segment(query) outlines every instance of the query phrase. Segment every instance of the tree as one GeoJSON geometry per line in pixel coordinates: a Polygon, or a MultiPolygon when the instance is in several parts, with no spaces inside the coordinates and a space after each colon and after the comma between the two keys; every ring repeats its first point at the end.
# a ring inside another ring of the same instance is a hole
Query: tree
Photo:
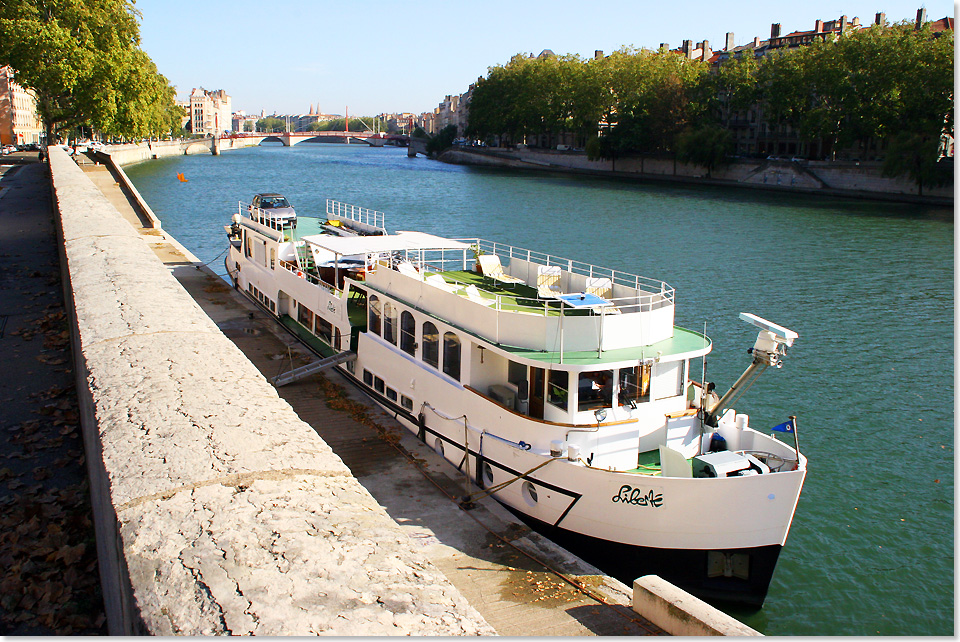
{"type": "Polygon", "coordinates": [[[0,65],[8,65],[16,70],[18,84],[35,91],[39,113],[44,123],[48,142],[54,142],[56,133],[84,125],[106,132],[129,137],[169,133],[175,127],[166,104],[173,99],[173,90],[139,46],[138,15],[131,0],[5,0],[0,5],[0,65]]]}
{"type": "Polygon", "coordinates": [[[276,118],[271,116],[269,117],[262,118],[257,121],[256,126],[257,130],[261,132],[271,133],[286,132],[286,122],[282,119],[276,118]]]}
{"type": "Polygon", "coordinates": [[[457,129],[456,125],[447,125],[427,142],[426,149],[427,153],[431,155],[437,155],[450,147],[457,136],[457,129]]]}
{"type": "Polygon", "coordinates": [[[728,157],[733,147],[733,139],[729,130],[715,125],[706,125],[696,129],[688,130],[680,134],[676,140],[676,152],[677,160],[705,167],[709,178],[713,169],[728,162],[728,157]]]}

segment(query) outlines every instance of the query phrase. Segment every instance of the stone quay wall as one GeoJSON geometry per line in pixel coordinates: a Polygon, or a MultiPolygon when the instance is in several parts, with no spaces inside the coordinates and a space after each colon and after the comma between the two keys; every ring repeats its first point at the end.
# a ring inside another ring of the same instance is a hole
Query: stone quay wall
{"type": "Polygon", "coordinates": [[[51,147],[49,160],[58,227],[66,305],[71,318],[71,334],[104,597],[110,634],[197,635],[223,634],[294,635],[430,635],[493,634],[493,630],[433,565],[412,547],[406,535],[351,474],[349,470],[184,291],[147,244],[62,150],[51,147]]]}
{"type": "Polygon", "coordinates": [[[141,143],[107,146],[104,151],[108,154],[116,165],[127,165],[147,160],[175,156],[218,153],[222,150],[246,147],[254,145],[251,141],[244,139],[221,139],[216,141],[211,137],[206,138],[174,140],[166,141],[153,141],[141,143]]]}
{"type": "Polygon", "coordinates": [[[808,193],[953,206],[953,183],[937,188],[924,188],[922,198],[916,184],[907,177],[889,178],[882,176],[880,163],[831,162],[825,161],[794,162],[786,160],[739,160],[725,167],[714,169],[708,178],[706,168],[662,158],[630,157],[611,160],[589,160],[585,153],[567,151],[470,147],[455,147],[442,153],[438,160],[455,164],[467,164],[650,179],[808,193]]]}

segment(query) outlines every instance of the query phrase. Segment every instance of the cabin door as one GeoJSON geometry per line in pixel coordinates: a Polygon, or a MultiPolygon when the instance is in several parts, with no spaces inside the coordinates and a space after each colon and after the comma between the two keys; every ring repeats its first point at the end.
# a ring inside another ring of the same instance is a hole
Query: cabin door
{"type": "Polygon", "coordinates": [[[530,405],[529,416],[538,419],[543,419],[544,411],[545,368],[531,367],[530,405]]]}

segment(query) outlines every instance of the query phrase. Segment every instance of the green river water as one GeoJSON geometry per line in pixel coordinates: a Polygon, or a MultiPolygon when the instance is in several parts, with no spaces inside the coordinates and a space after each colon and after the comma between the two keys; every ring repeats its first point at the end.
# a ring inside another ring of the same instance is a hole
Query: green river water
{"type": "Polygon", "coordinates": [[[406,150],[359,145],[303,144],[290,148],[270,146],[144,162],[124,169],[168,231],[222,275],[223,228],[242,201],[263,190],[284,193],[301,214],[322,215],[327,197],[384,212],[389,230],[419,230],[454,237],[479,237],[660,279],[676,288],[676,324],[709,334],[715,347],[707,362],[707,379],[725,391],[747,365],[756,330],[737,319],[740,312],[752,312],[800,333],[781,370],[767,372],[735,406],[757,426],[772,425],[797,414],[801,449],[809,459],[807,481],[765,605],[759,612],[727,611],[767,635],[954,635],[954,223],[951,209],[756,191],[471,168],[406,157],[406,150]]]}

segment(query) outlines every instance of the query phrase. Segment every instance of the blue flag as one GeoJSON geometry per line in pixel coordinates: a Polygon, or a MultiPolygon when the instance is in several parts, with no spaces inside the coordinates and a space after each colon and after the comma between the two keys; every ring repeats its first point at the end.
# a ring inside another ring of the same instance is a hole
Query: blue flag
{"type": "Polygon", "coordinates": [[[776,431],[790,433],[794,433],[794,425],[792,420],[788,420],[788,421],[777,425],[772,428],[772,431],[776,431]]]}

